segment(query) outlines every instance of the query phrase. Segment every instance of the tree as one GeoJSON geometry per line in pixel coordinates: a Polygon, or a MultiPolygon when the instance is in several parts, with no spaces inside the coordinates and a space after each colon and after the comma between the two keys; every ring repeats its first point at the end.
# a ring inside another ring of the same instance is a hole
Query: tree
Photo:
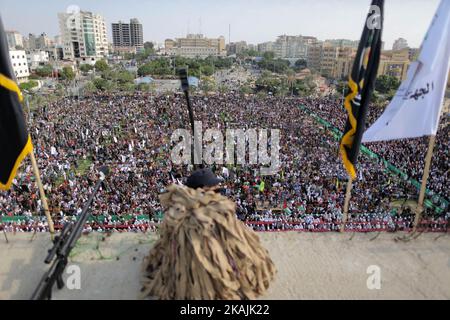
{"type": "Polygon", "coordinates": [[[32,89],[33,88],[38,86],[38,82],[36,81],[31,80],[27,82],[25,82],[20,84],[19,86],[21,90],[26,90],[28,91],[32,89]]]}
{"type": "Polygon", "coordinates": [[[150,91],[150,84],[146,83],[141,83],[139,84],[138,84],[136,89],[139,91],[145,92],[146,91],[150,91]]]}
{"type": "Polygon", "coordinates": [[[336,86],[336,88],[337,94],[341,96],[342,94],[343,91],[344,93],[345,94],[348,89],[348,82],[343,81],[339,81],[336,86]]]}
{"type": "Polygon", "coordinates": [[[110,77],[110,81],[111,80],[120,84],[122,84],[133,83],[134,77],[134,75],[128,71],[122,70],[123,71],[112,72],[110,77]]]}
{"type": "Polygon", "coordinates": [[[201,81],[200,85],[200,89],[204,91],[205,92],[209,92],[214,91],[217,89],[217,85],[216,85],[215,81],[209,78],[205,78],[205,79],[201,81]]]}
{"type": "Polygon", "coordinates": [[[316,85],[313,80],[313,77],[309,76],[304,79],[296,80],[293,90],[294,94],[303,97],[310,96],[314,91],[316,87],[316,85]]]}
{"type": "Polygon", "coordinates": [[[37,68],[35,72],[38,76],[43,77],[48,77],[52,76],[53,68],[51,65],[44,65],[44,66],[37,68]]]}
{"type": "Polygon", "coordinates": [[[290,65],[289,61],[281,59],[273,59],[273,52],[265,52],[263,60],[258,63],[260,67],[260,68],[264,69],[269,70],[275,73],[281,73],[279,74],[286,73],[289,69],[290,71],[290,65]]]}
{"type": "Polygon", "coordinates": [[[214,74],[214,69],[213,67],[209,65],[204,65],[206,66],[202,66],[201,71],[202,74],[206,76],[210,76],[214,74]]]}
{"type": "Polygon", "coordinates": [[[93,70],[94,67],[92,65],[88,64],[84,64],[80,65],[79,69],[84,73],[86,73],[92,70],[93,70]]]}
{"type": "Polygon", "coordinates": [[[159,58],[161,59],[156,59],[145,64],[138,68],[138,75],[140,76],[153,75],[167,75],[172,74],[172,70],[171,63],[169,59],[159,58]]]}
{"type": "Polygon", "coordinates": [[[400,85],[400,81],[395,77],[387,75],[383,75],[379,77],[378,77],[375,83],[375,88],[379,93],[384,94],[388,94],[392,95],[392,92],[397,90],[398,89],[400,85]]]}
{"type": "Polygon", "coordinates": [[[253,91],[251,87],[247,85],[243,85],[245,86],[241,86],[240,89],[240,93],[243,94],[249,94],[253,93],[253,91]]]}
{"type": "Polygon", "coordinates": [[[298,69],[303,69],[307,67],[307,61],[304,59],[300,59],[295,62],[295,67],[298,69]]]}
{"type": "Polygon", "coordinates": [[[103,72],[109,69],[109,67],[107,63],[103,58],[102,60],[100,60],[96,61],[95,65],[95,69],[101,72],[103,72]]]}
{"type": "Polygon", "coordinates": [[[60,76],[65,80],[69,80],[69,81],[74,79],[75,78],[75,74],[72,68],[68,67],[64,67],[60,73],[60,76]]]}
{"type": "Polygon", "coordinates": [[[152,42],[148,42],[148,41],[144,43],[144,47],[145,49],[149,49],[154,50],[154,44],[152,42]]]}
{"type": "Polygon", "coordinates": [[[92,82],[96,88],[97,89],[101,91],[104,91],[112,89],[114,86],[112,82],[102,78],[97,78],[92,81],[92,82]]]}
{"type": "Polygon", "coordinates": [[[268,52],[264,52],[263,57],[266,60],[273,60],[275,57],[275,53],[271,51],[266,51],[268,52]]]}

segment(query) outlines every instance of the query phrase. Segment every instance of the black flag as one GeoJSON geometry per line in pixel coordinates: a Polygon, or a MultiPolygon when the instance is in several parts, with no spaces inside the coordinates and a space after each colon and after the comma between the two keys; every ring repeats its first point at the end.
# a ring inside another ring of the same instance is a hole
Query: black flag
{"type": "Polygon", "coordinates": [[[365,128],[365,121],[368,111],[368,107],[373,90],[377,74],[381,52],[382,42],[382,35],[384,11],[384,0],[373,0],[364,28],[348,84],[349,89],[345,99],[344,105],[348,114],[348,118],[340,145],[340,152],[342,156],[344,165],[349,175],[352,179],[356,179],[356,171],[355,167],[360,149],[361,141],[365,128]]]}
{"type": "Polygon", "coordinates": [[[28,133],[22,109],[21,102],[23,98],[19,88],[15,80],[15,76],[11,65],[6,36],[3,28],[3,24],[0,17],[0,115],[0,189],[7,190],[11,187],[12,182],[22,161],[32,150],[32,146],[31,139],[28,133]]]}

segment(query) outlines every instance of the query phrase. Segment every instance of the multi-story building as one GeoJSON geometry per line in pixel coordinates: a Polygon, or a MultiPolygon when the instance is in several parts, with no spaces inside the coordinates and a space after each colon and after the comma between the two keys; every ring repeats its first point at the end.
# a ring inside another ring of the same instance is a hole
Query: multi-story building
{"type": "Polygon", "coordinates": [[[53,40],[48,37],[46,33],[42,33],[39,37],[36,38],[35,43],[36,49],[40,50],[52,47],[53,45],[53,40]]]}
{"type": "Polygon", "coordinates": [[[141,23],[135,18],[131,19],[130,20],[130,30],[131,44],[132,46],[138,48],[136,49],[141,49],[144,47],[143,32],[143,27],[141,23]]]}
{"type": "Polygon", "coordinates": [[[340,47],[338,57],[335,62],[332,74],[332,78],[337,79],[347,79],[351,71],[356,54],[358,48],[352,47],[340,47]]]}
{"type": "Polygon", "coordinates": [[[341,48],[330,45],[324,44],[322,48],[321,62],[320,67],[320,72],[323,76],[328,77],[332,77],[334,72],[335,64],[339,56],[341,48]]]}
{"type": "Polygon", "coordinates": [[[28,66],[30,71],[33,71],[37,69],[37,68],[46,64],[49,62],[49,53],[46,51],[38,50],[34,50],[32,51],[26,51],[26,54],[28,66]]]}
{"type": "Polygon", "coordinates": [[[117,23],[112,23],[112,31],[113,43],[114,49],[117,49],[117,51],[132,51],[141,50],[143,47],[143,28],[137,19],[131,19],[129,23],[124,23],[120,21],[117,23]]]}
{"type": "Polygon", "coordinates": [[[257,48],[258,52],[262,53],[269,52],[273,52],[274,50],[274,42],[265,42],[257,45],[257,48]]]}
{"type": "Polygon", "coordinates": [[[333,42],[327,41],[325,42],[316,44],[311,46],[308,51],[307,63],[308,67],[322,74],[323,76],[338,79],[347,77],[353,63],[354,56],[356,55],[357,47],[356,43],[347,43],[351,46],[345,46],[345,42],[339,41],[333,42]],[[340,46],[342,43],[344,46],[340,46]]]}
{"type": "Polygon", "coordinates": [[[24,44],[24,48],[27,50],[44,50],[44,49],[52,47],[54,44],[53,40],[48,37],[46,33],[43,33],[38,36],[35,35],[30,33],[24,44]]]}
{"type": "Polygon", "coordinates": [[[308,68],[318,71],[320,71],[321,65],[322,53],[323,43],[319,42],[317,42],[317,43],[310,46],[308,50],[307,59],[307,64],[308,68]]]}
{"type": "Polygon", "coordinates": [[[308,54],[308,48],[318,42],[316,37],[306,37],[301,35],[297,36],[280,35],[275,42],[269,42],[263,43],[258,45],[258,51],[263,53],[269,51],[274,52],[276,58],[289,59],[306,59],[308,54]]]}
{"type": "Polygon", "coordinates": [[[403,50],[404,49],[408,48],[408,44],[407,40],[403,38],[398,38],[400,39],[395,40],[392,50],[395,51],[403,50]]]}
{"type": "Polygon", "coordinates": [[[248,46],[246,41],[241,41],[239,42],[233,42],[227,45],[226,47],[227,51],[227,55],[233,55],[242,53],[244,51],[249,49],[249,46],[248,46]]]}
{"type": "Polygon", "coordinates": [[[19,48],[23,49],[24,48],[23,37],[19,32],[15,31],[6,31],[6,33],[8,45],[9,48],[14,50],[19,48]]]}
{"type": "Polygon", "coordinates": [[[9,52],[10,56],[11,64],[17,80],[19,83],[27,81],[29,76],[29,70],[27,60],[26,52],[23,50],[10,50],[9,52]]]}
{"type": "Polygon", "coordinates": [[[411,62],[410,58],[409,60],[410,54],[408,48],[398,51],[383,51],[380,59],[380,63],[378,71],[378,76],[385,75],[396,77],[400,81],[406,80],[408,68],[411,62]]]}
{"type": "Polygon", "coordinates": [[[168,38],[165,42],[165,51],[168,55],[188,57],[193,58],[197,57],[201,58],[205,58],[209,56],[226,56],[225,38],[222,36],[218,38],[207,38],[200,34],[188,34],[186,38],[178,38],[174,40],[168,38]]]}
{"type": "Polygon", "coordinates": [[[347,47],[357,49],[359,45],[359,41],[358,40],[340,39],[328,39],[330,40],[325,40],[325,43],[335,47],[347,47]]]}
{"type": "Polygon", "coordinates": [[[114,47],[131,47],[130,27],[130,23],[124,23],[121,21],[117,22],[119,23],[112,23],[112,33],[113,43],[114,47]]]}
{"type": "Polygon", "coordinates": [[[78,13],[58,13],[59,23],[63,45],[63,53],[64,59],[75,60],[81,63],[86,63],[93,64],[98,59],[105,58],[108,54],[108,46],[107,33],[105,21],[101,15],[85,11],[81,11],[78,13]]]}

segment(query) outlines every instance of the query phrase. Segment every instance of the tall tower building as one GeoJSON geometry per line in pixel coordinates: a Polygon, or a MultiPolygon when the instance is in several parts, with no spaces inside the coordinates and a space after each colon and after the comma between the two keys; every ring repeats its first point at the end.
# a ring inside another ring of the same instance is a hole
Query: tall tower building
{"type": "Polygon", "coordinates": [[[139,23],[138,19],[131,19],[130,21],[130,25],[131,45],[134,47],[138,48],[142,48],[144,47],[143,36],[143,27],[141,23],[139,23]]]}
{"type": "Polygon", "coordinates": [[[99,58],[106,57],[108,53],[108,44],[106,27],[104,18],[101,15],[85,11],[81,11],[76,13],[59,13],[58,15],[61,34],[61,38],[63,43],[63,53],[64,59],[75,60],[80,60],[86,62],[93,62],[99,58]]]}
{"type": "Polygon", "coordinates": [[[6,31],[7,40],[9,48],[12,49],[16,49],[16,47],[21,47],[22,49],[24,48],[23,37],[19,32],[15,31],[6,31]]]}
{"type": "Polygon", "coordinates": [[[119,21],[118,23],[112,23],[112,33],[113,43],[114,47],[131,47],[131,41],[130,24],[119,21]]]}
{"type": "Polygon", "coordinates": [[[138,19],[131,19],[129,24],[120,21],[117,23],[112,23],[113,44],[116,49],[126,48],[141,49],[144,47],[143,36],[143,27],[141,23],[139,23],[138,19]]]}

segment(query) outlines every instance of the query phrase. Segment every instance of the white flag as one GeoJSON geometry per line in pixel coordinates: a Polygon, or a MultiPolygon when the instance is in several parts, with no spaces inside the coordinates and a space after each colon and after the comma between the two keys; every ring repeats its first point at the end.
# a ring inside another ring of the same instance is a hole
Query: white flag
{"type": "Polygon", "coordinates": [[[450,65],[450,0],[442,0],[433,21],[423,42],[420,55],[417,61],[412,63],[408,71],[407,79],[403,82],[392,101],[381,116],[364,134],[362,142],[370,142],[409,138],[415,138],[430,135],[435,135],[437,131],[445,93],[450,65]]]}

